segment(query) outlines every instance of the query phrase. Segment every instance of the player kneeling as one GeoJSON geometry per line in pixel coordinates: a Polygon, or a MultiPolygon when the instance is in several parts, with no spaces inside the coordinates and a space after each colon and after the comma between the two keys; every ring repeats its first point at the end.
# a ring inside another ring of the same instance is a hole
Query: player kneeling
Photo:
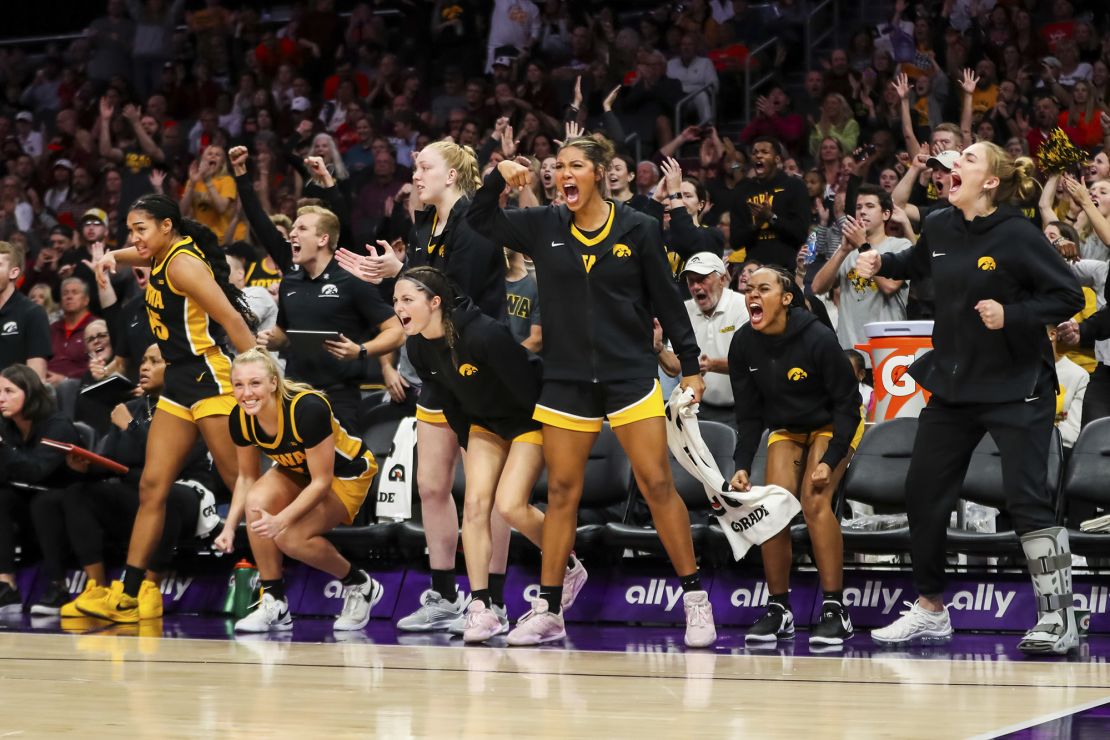
{"type": "Polygon", "coordinates": [[[342,523],[350,524],[366,497],[378,465],[361,440],[350,436],[336,419],[325,396],[309,386],[285,380],[274,358],[266,350],[252,349],[237,356],[232,367],[233,392],[238,405],[229,417],[230,434],[237,447],[239,472],[226,525],[214,544],[219,550],[232,551],[236,526],[246,512],[250,545],[261,578],[262,596],[257,609],[236,623],[236,632],[290,631],[292,624],[282,574],[284,556],[289,556],[338,578],[345,588],[345,603],[333,626],[336,631],[360,630],[367,624],[372,607],[382,598],[382,586],[364,571],[353,567],[323,535],[342,523]],[[273,461],[275,465],[259,477],[259,449],[273,461]]]}

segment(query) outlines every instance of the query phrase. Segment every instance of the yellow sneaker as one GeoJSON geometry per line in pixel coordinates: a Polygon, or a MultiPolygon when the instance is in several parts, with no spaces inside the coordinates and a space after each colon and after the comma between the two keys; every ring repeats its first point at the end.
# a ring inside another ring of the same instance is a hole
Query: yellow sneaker
{"type": "Polygon", "coordinates": [[[85,616],[79,609],[78,604],[83,601],[102,599],[108,594],[109,589],[98,585],[94,579],[89,579],[83,592],[74,599],[60,608],[59,616],[63,618],[80,618],[85,616]]]}
{"type": "Polygon", "coordinates": [[[123,592],[123,585],[121,581],[113,581],[110,591],[100,598],[79,599],[77,605],[78,610],[85,615],[117,623],[128,624],[138,623],[140,619],[138,599],[127,595],[123,592]]]}
{"type": "Polygon", "coordinates": [[[143,620],[162,618],[163,614],[163,600],[158,585],[149,580],[144,580],[141,585],[138,597],[139,618],[143,620]]]}

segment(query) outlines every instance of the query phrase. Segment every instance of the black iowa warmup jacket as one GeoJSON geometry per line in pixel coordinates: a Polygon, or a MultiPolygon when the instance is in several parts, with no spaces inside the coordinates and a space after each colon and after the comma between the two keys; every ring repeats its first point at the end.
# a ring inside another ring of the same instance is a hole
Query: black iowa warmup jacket
{"type": "Polygon", "coordinates": [[[1055,361],[1045,328],[1070,318],[1085,305],[1077,279],[1038,228],[1032,225],[1018,209],[1002,205],[991,215],[966,222],[961,211],[949,206],[932,213],[924,220],[921,237],[915,246],[902,252],[883,254],[880,276],[911,280],[932,276],[936,288],[936,311],[933,335],[934,350],[917,360],[907,371],[915,380],[932,393],[951,403],[997,403],[1021,400],[1038,394],[1038,384],[1050,379],[1055,387],[1055,361]],[[999,330],[987,330],[974,307],[981,300],[993,299],[1004,306],[1004,327],[999,330]]]}
{"type": "MultiPolygon", "coordinates": [[[[502,249],[471,227],[464,215],[471,206],[471,199],[465,196],[458,200],[450,212],[444,231],[437,238],[432,236],[438,217],[431,208],[415,213],[415,221],[408,243],[406,267],[431,266],[444,271],[465,295],[469,297],[485,315],[504,320],[507,316],[505,283],[506,263],[502,249]]],[[[382,281],[381,288],[383,297],[392,305],[393,281],[382,281]]]]}
{"type": "Polygon", "coordinates": [[[542,428],[531,418],[540,390],[542,371],[539,359],[517,343],[506,325],[484,314],[465,297],[460,299],[452,318],[457,335],[454,358],[445,338],[430,340],[420,335],[410,337],[406,344],[409,359],[427,389],[434,387],[434,397],[443,401],[443,410],[449,424],[456,433],[462,446],[466,446],[470,424],[477,424],[509,440],[523,433],[542,428]]]}
{"type": "Polygon", "coordinates": [[[697,374],[699,350],[690,321],[674,283],[662,243],[659,222],[622,204],[613,204],[608,222],[596,236],[588,239],[573,226],[571,214],[566,205],[502,210],[497,202],[506,182],[496,169],[485,179],[466,216],[473,228],[497,243],[530,256],[535,264],[544,334],[544,379],[583,382],[604,382],[657,377],[657,360],[652,348],[653,308],[681,363],[683,376],[697,374]]]}
{"type": "Polygon", "coordinates": [[[789,308],[786,331],[780,335],[764,335],[746,324],[733,335],[728,355],[729,373],[734,393],[738,430],[738,439],[734,457],[737,469],[749,472],[764,429],[809,433],[832,424],[833,435],[822,461],[834,469],[845,456],[861,419],[861,400],[856,379],[835,333],[804,308],[789,308]]]}

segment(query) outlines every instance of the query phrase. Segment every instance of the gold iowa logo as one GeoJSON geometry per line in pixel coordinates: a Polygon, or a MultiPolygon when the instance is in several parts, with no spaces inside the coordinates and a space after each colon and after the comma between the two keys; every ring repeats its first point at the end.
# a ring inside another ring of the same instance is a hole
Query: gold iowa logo
{"type": "Polygon", "coordinates": [[[808,377],[808,373],[801,368],[795,367],[789,370],[786,377],[791,381],[800,381],[805,379],[808,377]]]}
{"type": "Polygon", "coordinates": [[[997,269],[996,261],[991,257],[985,256],[978,259],[977,264],[978,269],[984,271],[993,271],[997,269]]]}
{"type": "Polygon", "coordinates": [[[478,373],[478,368],[470,363],[465,363],[458,368],[458,373],[462,376],[467,377],[472,376],[478,373]]]}
{"type": "Polygon", "coordinates": [[[620,258],[626,258],[631,256],[631,249],[627,245],[621,244],[616,244],[612,250],[613,255],[620,258]]]}

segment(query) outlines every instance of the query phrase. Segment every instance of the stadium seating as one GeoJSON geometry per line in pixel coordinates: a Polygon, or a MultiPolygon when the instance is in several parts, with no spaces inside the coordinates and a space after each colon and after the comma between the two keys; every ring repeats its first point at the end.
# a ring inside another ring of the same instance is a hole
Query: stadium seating
{"type": "MultiPolygon", "coordinates": [[[[864,435],[842,482],[841,493],[844,498],[872,506],[877,514],[905,513],[905,482],[917,429],[917,418],[898,418],[877,424],[864,435]]],[[[870,553],[904,552],[909,549],[909,526],[901,526],[889,530],[861,531],[846,528],[843,533],[845,552],[870,553]]]]}

